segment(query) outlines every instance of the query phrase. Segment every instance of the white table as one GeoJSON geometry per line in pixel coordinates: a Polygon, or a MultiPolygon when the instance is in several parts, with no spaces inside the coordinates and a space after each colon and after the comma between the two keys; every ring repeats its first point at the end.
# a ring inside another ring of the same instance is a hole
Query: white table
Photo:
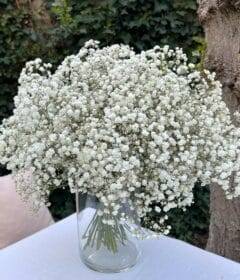
{"type": "Polygon", "coordinates": [[[128,272],[124,272],[117,274],[104,274],[96,272],[90,270],[81,263],[78,253],[78,246],[76,224],[76,216],[72,215],[66,219],[7,248],[0,251],[0,280],[240,280],[240,264],[231,261],[216,255],[207,252],[177,240],[170,238],[164,236],[157,240],[151,240],[139,241],[142,249],[142,256],[138,264],[128,272]]]}

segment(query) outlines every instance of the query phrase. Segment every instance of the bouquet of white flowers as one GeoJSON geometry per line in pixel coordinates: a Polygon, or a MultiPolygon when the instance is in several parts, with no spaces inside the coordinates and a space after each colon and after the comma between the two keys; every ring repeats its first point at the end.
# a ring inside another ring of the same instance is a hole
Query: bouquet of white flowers
{"type": "MultiPolygon", "coordinates": [[[[50,191],[68,185],[73,192],[77,191],[95,196],[104,206],[100,215],[109,214],[115,218],[120,212],[120,202],[126,201],[134,208],[139,218],[145,220],[155,231],[167,233],[169,228],[163,225],[169,210],[178,207],[183,208],[192,203],[193,197],[192,189],[198,180],[205,185],[214,182],[221,186],[229,199],[240,194],[240,188],[238,172],[240,163],[238,146],[240,138],[239,130],[232,124],[230,113],[221,97],[221,86],[207,70],[200,74],[193,64],[188,64],[186,55],[178,48],[172,50],[167,46],[161,48],[157,46],[152,49],[137,54],[129,46],[116,44],[109,47],[99,48],[99,42],[89,40],[78,54],[67,57],[55,72],[51,74],[51,65],[43,63],[40,58],[27,63],[20,76],[18,94],[15,98],[15,108],[12,116],[4,121],[0,129],[0,160],[14,173],[20,194],[27,200],[30,195],[35,197],[35,207],[47,202],[50,191]],[[228,181],[232,171],[236,173],[235,189],[229,189],[228,181]],[[161,212],[159,222],[149,220],[150,211],[161,212]],[[32,175],[31,182],[23,178],[22,174],[29,170],[32,175]]],[[[103,221],[109,225],[114,224],[114,218],[108,218],[103,221]]]]}

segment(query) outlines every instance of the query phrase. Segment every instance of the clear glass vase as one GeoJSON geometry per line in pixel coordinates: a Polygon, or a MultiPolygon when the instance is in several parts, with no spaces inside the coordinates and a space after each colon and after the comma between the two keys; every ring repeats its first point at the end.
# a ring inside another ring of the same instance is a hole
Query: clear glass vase
{"type": "Polygon", "coordinates": [[[134,212],[125,202],[121,207],[118,214],[112,215],[110,210],[107,214],[103,212],[103,205],[96,197],[82,194],[76,193],[76,203],[78,227],[78,231],[80,254],[82,261],[90,268],[97,271],[107,273],[126,271],[137,263],[140,255],[140,251],[136,242],[137,240],[134,234],[139,226],[134,217],[134,212]]]}

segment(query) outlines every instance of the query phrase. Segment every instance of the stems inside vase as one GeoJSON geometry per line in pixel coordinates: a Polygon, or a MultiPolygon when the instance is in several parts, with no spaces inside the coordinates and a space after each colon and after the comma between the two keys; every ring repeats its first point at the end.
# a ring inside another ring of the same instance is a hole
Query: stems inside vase
{"type": "Polygon", "coordinates": [[[110,214],[99,215],[97,210],[94,215],[83,236],[83,239],[87,239],[84,247],[85,250],[89,246],[98,250],[103,246],[115,255],[118,251],[119,245],[124,245],[127,240],[127,236],[125,228],[123,224],[121,224],[118,217],[110,214]],[[109,221],[113,222],[110,224],[106,223],[109,221]]]}

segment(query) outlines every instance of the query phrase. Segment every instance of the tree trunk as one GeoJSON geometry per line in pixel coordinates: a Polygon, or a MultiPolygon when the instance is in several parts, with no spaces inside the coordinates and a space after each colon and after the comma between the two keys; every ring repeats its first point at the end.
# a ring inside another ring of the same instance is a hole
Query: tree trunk
{"type": "Polygon", "coordinates": [[[46,8],[46,2],[48,1],[42,0],[15,0],[16,6],[18,8],[25,7],[29,9],[31,11],[32,17],[36,24],[38,28],[36,29],[42,29],[47,28],[52,25],[51,18],[46,8]]]}
{"type": "MultiPolygon", "coordinates": [[[[198,14],[205,31],[207,46],[207,50],[205,60],[205,67],[212,71],[216,72],[218,79],[222,82],[223,88],[223,98],[232,114],[239,109],[240,101],[240,0],[199,0],[199,5],[198,14]]],[[[208,250],[237,261],[240,261],[240,199],[227,200],[223,192],[219,186],[211,186],[210,211],[211,217],[210,221],[209,236],[207,247],[208,250]]],[[[231,185],[233,180],[230,181],[231,185]]]]}

